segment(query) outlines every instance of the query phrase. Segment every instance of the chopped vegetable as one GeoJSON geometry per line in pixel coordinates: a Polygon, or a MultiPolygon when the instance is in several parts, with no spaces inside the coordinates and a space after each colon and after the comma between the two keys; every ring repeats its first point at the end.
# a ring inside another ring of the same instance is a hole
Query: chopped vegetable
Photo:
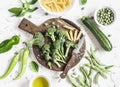
{"type": "Polygon", "coordinates": [[[31,5],[35,4],[37,1],[38,0],[33,0],[29,1],[29,2],[25,0],[24,2],[21,0],[19,1],[22,3],[22,7],[17,8],[19,7],[14,7],[7,10],[15,15],[12,16],[14,16],[21,17],[25,15],[26,13],[31,12],[32,12],[38,9],[38,7],[31,8],[31,5]]]}
{"type": "Polygon", "coordinates": [[[11,49],[12,49],[13,46],[19,43],[20,39],[20,37],[16,35],[15,35],[10,39],[8,39],[0,43],[0,54],[8,51],[11,49]]]}
{"type": "Polygon", "coordinates": [[[33,45],[37,45],[40,49],[44,44],[45,40],[43,35],[41,34],[43,33],[37,32],[36,32],[32,40],[29,41],[29,44],[33,45]]]}
{"type": "Polygon", "coordinates": [[[15,80],[20,79],[22,77],[26,70],[27,66],[28,59],[30,51],[29,50],[27,46],[23,53],[22,58],[22,67],[20,72],[17,76],[17,77],[13,79],[15,80]]]}
{"type": "Polygon", "coordinates": [[[46,33],[46,36],[50,37],[54,43],[55,39],[56,41],[55,37],[56,39],[55,35],[56,29],[54,28],[49,28],[46,33]]]}
{"type": "Polygon", "coordinates": [[[66,29],[71,30],[73,30],[76,29],[67,25],[62,26],[66,29]]]}
{"type": "Polygon", "coordinates": [[[39,71],[39,67],[37,63],[33,61],[31,61],[31,67],[34,72],[38,72],[39,71]]]}

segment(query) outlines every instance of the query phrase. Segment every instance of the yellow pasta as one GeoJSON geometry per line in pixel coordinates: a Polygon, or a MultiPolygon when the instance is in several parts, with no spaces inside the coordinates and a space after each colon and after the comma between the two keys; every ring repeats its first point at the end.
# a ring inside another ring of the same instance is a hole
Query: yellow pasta
{"type": "Polygon", "coordinates": [[[68,8],[71,4],[72,2],[72,0],[40,0],[42,5],[48,10],[50,10],[52,12],[61,12],[68,8]]]}

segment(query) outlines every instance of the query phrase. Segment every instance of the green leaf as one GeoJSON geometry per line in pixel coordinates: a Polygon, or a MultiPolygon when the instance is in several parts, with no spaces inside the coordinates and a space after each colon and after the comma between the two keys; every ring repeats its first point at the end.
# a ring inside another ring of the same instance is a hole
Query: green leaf
{"type": "Polygon", "coordinates": [[[19,16],[21,14],[22,10],[22,8],[21,8],[14,7],[7,10],[15,15],[15,16],[19,16]]]}
{"type": "Polygon", "coordinates": [[[87,3],[87,0],[81,0],[81,4],[84,5],[87,3]]]}
{"type": "Polygon", "coordinates": [[[29,9],[28,8],[27,12],[32,12],[38,9],[38,7],[33,7],[35,8],[29,9]]]}
{"type": "Polygon", "coordinates": [[[31,67],[34,72],[38,72],[39,71],[39,67],[37,63],[33,61],[31,61],[31,67]]]}
{"type": "Polygon", "coordinates": [[[27,3],[31,4],[34,4],[38,1],[36,0],[31,0],[31,1],[27,3]]]}

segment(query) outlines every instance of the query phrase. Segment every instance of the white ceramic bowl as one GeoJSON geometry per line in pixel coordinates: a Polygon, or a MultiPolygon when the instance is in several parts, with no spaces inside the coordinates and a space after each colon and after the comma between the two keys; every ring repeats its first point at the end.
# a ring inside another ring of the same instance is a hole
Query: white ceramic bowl
{"type": "Polygon", "coordinates": [[[68,7],[68,8],[61,12],[52,12],[44,7],[41,3],[41,0],[39,0],[40,7],[47,13],[52,15],[61,16],[67,12],[73,7],[75,0],[72,0],[71,6],[68,7]]]}
{"type": "Polygon", "coordinates": [[[29,83],[29,87],[34,87],[32,86],[34,81],[34,80],[40,77],[45,78],[48,82],[48,87],[52,87],[50,86],[50,82],[47,77],[40,75],[38,76],[36,76],[31,79],[29,83]]]}
{"type": "Polygon", "coordinates": [[[108,27],[112,26],[115,22],[116,18],[116,14],[114,10],[115,9],[110,8],[112,7],[105,6],[103,7],[101,7],[96,10],[94,14],[94,19],[97,24],[101,27],[108,27]],[[98,22],[97,17],[97,12],[101,9],[103,8],[107,8],[111,9],[114,14],[114,20],[111,24],[107,25],[103,25],[98,22]]]}

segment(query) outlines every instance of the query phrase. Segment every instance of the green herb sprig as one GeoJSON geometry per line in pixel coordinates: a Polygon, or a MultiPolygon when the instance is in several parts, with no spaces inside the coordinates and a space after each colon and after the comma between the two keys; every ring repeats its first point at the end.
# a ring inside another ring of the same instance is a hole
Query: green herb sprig
{"type": "Polygon", "coordinates": [[[37,7],[31,8],[30,6],[36,3],[38,1],[36,0],[32,0],[28,2],[29,1],[23,0],[25,1],[20,0],[21,4],[22,2],[22,7],[14,7],[7,10],[12,13],[13,13],[13,16],[19,17],[23,17],[25,14],[29,12],[29,13],[33,12],[39,8],[37,7]]]}
{"type": "Polygon", "coordinates": [[[87,0],[80,0],[81,4],[84,5],[87,3],[87,0]]]}

